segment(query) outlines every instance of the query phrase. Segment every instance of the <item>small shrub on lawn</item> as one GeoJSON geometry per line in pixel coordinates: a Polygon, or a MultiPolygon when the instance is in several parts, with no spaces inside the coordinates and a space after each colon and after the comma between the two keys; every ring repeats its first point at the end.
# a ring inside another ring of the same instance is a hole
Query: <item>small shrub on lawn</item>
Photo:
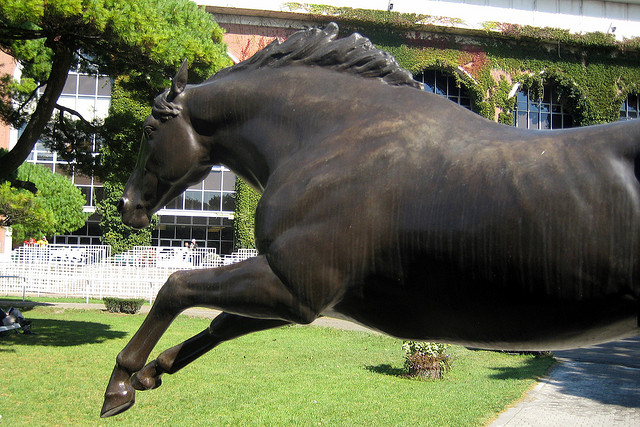
{"type": "Polygon", "coordinates": [[[417,377],[439,379],[443,377],[446,372],[450,370],[451,366],[451,356],[445,351],[451,346],[447,344],[424,342],[404,341],[403,346],[405,353],[405,361],[404,366],[408,376],[413,377],[417,377]]]}
{"type": "Polygon", "coordinates": [[[119,313],[134,314],[138,312],[144,303],[144,299],[127,299],[111,297],[104,297],[103,301],[107,310],[113,313],[119,313]]]}

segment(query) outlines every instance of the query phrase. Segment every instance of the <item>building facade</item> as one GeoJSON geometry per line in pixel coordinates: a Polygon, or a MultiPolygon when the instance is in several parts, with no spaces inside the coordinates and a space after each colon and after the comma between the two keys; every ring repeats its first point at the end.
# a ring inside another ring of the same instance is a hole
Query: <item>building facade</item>
{"type": "MultiPolygon", "coordinates": [[[[233,221],[235,205],[235,175],[223,166],[214,166],[209,176],[201,183],[190,188],[158,212],[159,222],[152,235],[152,245],[157,246],[182,246],[194,238],[200,247],[215,248],[219,254],[230,254],[233,250],[233,221]]],[[[83,227],[67,235],[50,236],[50,243],[76,245],[101,244],[100,218],[96,211],[97,204],[104,198],[104,189],[102,184],[96,177],[88,176],[75,172],[71,166],[55,152],[50,150],[42,143],[37,142],[26,162],[42,165],[54,172],[66,176],[82,191],[87,201],[83,210],[91,215],[83,227]]],[[[84,74],[73,71],[68,74],[66,83],[58,102],[62,106],[78,111],[88,121],[105,118],[108,113],[111,91],[111,78],[97,74],[84,74]]],[[[10,148],[19,137],[20,131],[11,130],[6,126],[0,126],[0,137],[5,148],[10,148]]],[[[11,58],[6,55],[8,63],[12,63],[11,58]]],[[[94,142],[94,152],[99,151],[94,142]]]]}
{"type": "Polygon", "coordinates": [[[638,117],[640,80],[640,0],[627,0],[616,2],[593,0],[443,0],[419,2],[403,0],[365,2],[360,0],[327,1],[328,6],[291,3],[243,1],[201,0],[226,32],[225,41],[232,56],[239,60],[244,59],[276,38],[283,39],[294,31],[335,21],[340,25],[343,37],[356,31],[370,38],[376,46],[393,54],[401,65],[413,73],[416,79],[424,83],[425,89],[444,96],[490,119],[509,125],[531,129],[555,129],[601,123],[638,117]]]}
{"type": "MultiPolygon", "coordinates": [[[[431,1],[391,0],[368,1],[356,0],[327,0],[328,6],[246,0],[198,0],[226,32],[225,39],[230,57],[236,62],[246,59],[276,39],[283,40],[295,31],[336,21],[344,36],[356,31],[370,38],[376,46],[389,52],[424,85],[425,90],[439,94],[490,119],[507,125],[530,129],[556,129],[637,118],[640,108],[640,0],[609,1],[595,0],[435,0],[431,1]]],[[[221,254],[233,251],[233,223],[235,204],[234,173],[218,165],[202,183],[188,189],[159,212],[160,222],[153,236],[153,245],[180,246],[194,238],[203,247],[215,247],[221,254]]],[[[67,174],[87,197],[86,211],[92,214],[85,227],[69,235],[53,237],[56,243],[81,244],[100,243],[100,231],[95,207],[103,195],[101,183],[91,177],[64,172],[58,157],[38,143],[28,161],[43,164],[55,171],[67,174]]],[[[71,73],[59,103],[87,114],[86,118],[103,117],[109,105],[110,80],[103,76],[71,73]]]]}
{"type": "MultiPolygon", "coordinates": [[[[0,262],[9,256],[11,249],[11,236],[9,228],[0,227],[0,262]]],[[[0,52],[0,75],[7,74],[14,75],[16,68],[16,64],[12,57],[1,51],[0,52]]],[[[16,132],[9,127],[0,123],[0,148],[9,149],[12,136],[12,134],[16,132]]]]}

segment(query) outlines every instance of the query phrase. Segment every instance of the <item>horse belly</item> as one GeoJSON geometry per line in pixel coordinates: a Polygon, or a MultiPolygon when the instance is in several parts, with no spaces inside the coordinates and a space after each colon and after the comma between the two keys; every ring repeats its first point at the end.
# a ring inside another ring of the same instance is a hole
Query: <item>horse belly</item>
{"type": "MultiPolygon", "coordinates": [[[[523,293],[468,292],[464,294],[454,281],[436,291],[432,290],[423,291],[413,286],[399,285],[396,280],[374,279],[375,284],[357,293],[348,294],[330,310],[322,314],[346,319],[392,336],[410,340],[443,342],[487,349],[527,351],[557,350],[587,346],[631,336],[638,333],[638,301],[627,294],[587,300],[565,300],[523,293]]],[[[479,289],[490,289],[481,283],[471,283],[479,289]]]]}

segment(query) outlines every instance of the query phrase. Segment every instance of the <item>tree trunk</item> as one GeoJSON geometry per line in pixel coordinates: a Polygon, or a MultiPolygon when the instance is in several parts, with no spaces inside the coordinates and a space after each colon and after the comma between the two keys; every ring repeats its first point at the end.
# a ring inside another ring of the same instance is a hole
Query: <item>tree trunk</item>
{"type": "Polygon", "coordinates": [[[68,73],[72,63],[74,51],[70,46],[63,41],[55,41],[52,47],[54,51],[52,66],[50,75],[44,92],[38,101],[37,105],[17,143],[12,150],[0,159],[0,181],[4,179],[19,167],[27,158],[51,117],[57,101],[64,87],[68,73]]]}

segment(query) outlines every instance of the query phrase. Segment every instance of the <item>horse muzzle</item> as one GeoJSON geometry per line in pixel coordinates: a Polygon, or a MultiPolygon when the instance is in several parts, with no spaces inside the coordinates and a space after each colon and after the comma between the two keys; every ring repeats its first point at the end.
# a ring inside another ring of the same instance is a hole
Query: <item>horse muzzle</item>
{"type": "Polygon", "coordinates": [[[140,204],[133,204],[128,198],[124,197],[117,203],[117,209],[121,216],[123,223],[136,229],[141,229],[147,227],[150,222],[150,215],[147,208],[140,204]]]}

